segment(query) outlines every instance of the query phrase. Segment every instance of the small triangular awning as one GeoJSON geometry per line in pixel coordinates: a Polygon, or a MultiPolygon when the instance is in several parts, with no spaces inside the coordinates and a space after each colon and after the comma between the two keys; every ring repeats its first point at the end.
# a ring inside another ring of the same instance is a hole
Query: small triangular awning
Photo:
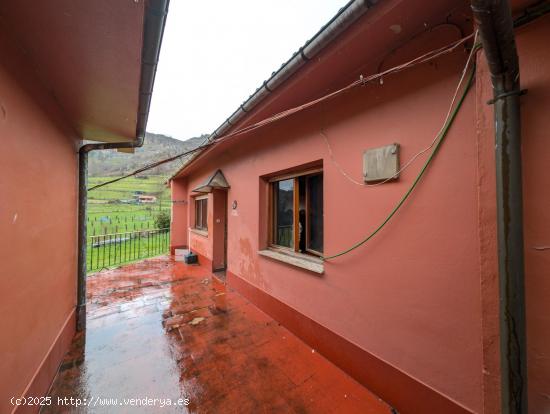
{"type": "Polygon", "coordinates": [[[226,179],[221,170],[218,170],[204,182],[193,190],[195,192],[206,193],[210,193],[214,189],[229,189],[230,187],[226,179]]]}

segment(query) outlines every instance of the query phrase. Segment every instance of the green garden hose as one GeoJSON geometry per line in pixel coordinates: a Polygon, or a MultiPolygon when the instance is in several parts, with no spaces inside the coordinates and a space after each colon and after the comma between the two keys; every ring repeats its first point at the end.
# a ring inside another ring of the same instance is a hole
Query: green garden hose
{"type": "Polygon", "coordinates": [[[356,249],[374,237],[391,219],[405,202],[417,185],[427,169],[429,165],[434,158],[437,152],[444,140],[465,99],[472,84],[475,72],[475,64],[474,64],[470,73],[467,84],[464,90],[450,116],[447,120],[431,153],[417,176],[408,190],[381,224],[369,235],[365,238],[344,251],[328,256],[323,256],[322,259],[325,260],[333,259],[344,255],[356,249]]]}

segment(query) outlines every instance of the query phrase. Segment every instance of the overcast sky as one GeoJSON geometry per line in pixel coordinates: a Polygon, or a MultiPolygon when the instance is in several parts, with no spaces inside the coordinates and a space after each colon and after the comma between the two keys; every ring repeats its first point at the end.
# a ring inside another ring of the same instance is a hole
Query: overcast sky
{"type": "Polygon", "coordinates": [[[147,128],[149,132],[161,133],[183,140],[205,133],[210,133],[224,121],[249,95],[301,46],[321,28],[348,1],[344,0],[236,0],[230,1],[172,0],[165,30],[147,128]]]}

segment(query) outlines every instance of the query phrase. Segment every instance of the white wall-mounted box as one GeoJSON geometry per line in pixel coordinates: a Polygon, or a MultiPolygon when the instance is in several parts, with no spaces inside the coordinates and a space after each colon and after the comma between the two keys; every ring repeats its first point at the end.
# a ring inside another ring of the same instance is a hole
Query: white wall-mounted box
{"type": "Polygon", "coordinates": [[[367,150],[363,153],[363,171],[364,181],[368,183],[391,179],[398,179],[399,163],[399,144],[395,143],[394,144],[367,150]]]}

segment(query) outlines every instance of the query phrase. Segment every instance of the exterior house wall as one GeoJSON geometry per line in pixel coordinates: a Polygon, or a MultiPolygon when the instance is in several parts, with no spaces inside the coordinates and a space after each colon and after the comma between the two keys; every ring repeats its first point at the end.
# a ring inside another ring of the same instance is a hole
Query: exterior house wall
{"type": "Polygon", "coordinates": [[[188,223],[187,218],[189,207],[189,201],[187,197],[187,186],[185,180],[172,180],[170,183],[172,203],[171,210],[171,231],[170,236],[171,254],[175,254],[174,250],[177,248],[186,248],[188,245],[188,223]]]}
{"type": "MultiPolygon", "coordinates": [[[[550,110],[550,51],[545,43],[550,36],[550,17],[548,15],[516,30],[516,39],[520,63],[521,86],[529,91],[521,99],[523,168],[524,224],[525,273],[528,374],[528,405],[530,413],[550,413],[550,404],[548,397],[550,390],[550,360],[547,356],[550,342],[550,315],[548,307],[548,298],[550,294],[550,282],[548,277],[550,266],[548,239],[550,232],[550,192],[540,190],[546,187],[545,178],[550,152],[547,137],[550,121],[547,115],[550,110]]],[[[485,103],[492,97],[490,76],[483,54],[478,58],[476,110],[476,119],[479,163],[478,174],[479,198],[479,220],[483,339],[483,365],[484,413],[499,412],[500,402],[499,332],[498,269],[496,217],[496,204],[493,107],[485,103]]]]}
{"type": "Polygon", "coordinates": [[[529,93],[521,98],[523,157],[524,224],[525,269],[528,369],[529,409],[531,413],[543,413],[550,412],[550,301],[550,194],[547,181],[550,156],[549,133],[550,127],[550,52],[547,42],[550,38],[550,14],[517,30],[517,41],[521,67],[521,84],[529,93]]]}
{"type": "MultiPolygon", "coordinates": [[[[396,142],[401,144],[401,161],[405,161],[429,144],[441,126],[465,60],[464,51],[439,60],[436,65],[425,65],[385,79],[384,85],[370,85],[263,129],[248,138],[246,145],[228,147],[215,161],[206,162],[188,177],[189,188],[193,188],[219,167],[229,182],[228,205],[237,200],[238,208],[228,218],[228,271],[363,350],[393,369],[467,409],[480,413],[482,404],[481,381],[481,339],[477,197],[477,155],[475,135],[475,96],[470,93],[441,151],[422,182],[405,206],[382,233],[365,246],[344,257],[326,262],[324,275],[320,276],[258,255],[258,250],[265,247],[265,224],[268,220],[263,181],[261,176],[321,160],[324,173],[324,232],[325,254],[336,253],[361,239],[380,223],[410,185],[422,165],[420,161],[404,172],[398,181],[371,188],[361,188],[346,179],[332,162],[321,131],[326,132],[336,160],[357,180],[361,180],[363,150],[396,142]]],[[[211,260],[211,241],[201,242],[194,249],[211,260]]],[[[191,246],[199,236],[191,235],[191,246]]]]}
{"type": "MultiPolygon", "coordinates": [[[[0,30],[0,169],[0,249],[2,260],[0,288],[3,294],[0,304],[0,356],[0,412],[9,413],[17,408],[10,404],[10,397],[44,396],[74,333],[74,312],[76,300],[77,236],[76,232],[77,214],[77,172],[76,141],[54,101],[37,80],[34,72],[5,31],[0,30]]],[[[19,407],[18,412],[35,411],[37,407],[19,407]]]]}
{"type": "Polygon", "coordinates": [[[482,349],[483,361],[482,365],[483,383],[483,413],[499,412],[501,402],[500,393],[499,295],[497,233],[496,193],[495,140],[492,106],[485,104],[492,96],[492,88],[489,71],[483,54],[478,54],[476,73],[476,136],[478,164],[477,178],[478,196],[478,230],[479,238],[481,309],[482,337],[482,349]]]}
{"type": "MultiPolygon", "coordinates": [[[[174,183],[187,181],[192,189],[219,168],[229,181],[228,207],[236,200],[238,207],[228,215],[228,284],[254,300],[330,358],[342,366],[402,412],[460,412],[493,413],[500,412],[499,303],[493,106],[486,104],[492,93],[490,78],[483,53],[478,53],[475,85],[470,92],[440,152],[409,200],[383,231],[365,245],[344,257],[325,262],[322,276],[258,255],[267,246],[267,186],[263,176],[321,160],[324,174],[324,238],[326,255],[338,252],[368,235],[387,215],[412,182],[423,162],[418,160],[395,182],[364,189],[346,179],[332,160],[320,131],[325,131],[337,163],[356,180],[361,180],[363,150],[396,142],[401,145],[401,164],[430,143],[440,128],[466,57],[459,51],[433,62],[384,79],[384,85],[369,85],[256,131],[202,160],[174,183]],[[450,403],[437,406],[442,400],[427,402],[425,388],[450,403]]],[[[522,99],[523,150],[529,413],[549,412],[550,368],[547,357],[550,323],[547,299],[550,293],[548,248],[550,192],[544,190],[550,147],[547,143],[550,103],[550,53],[544,42],[550,37],[550,16],[546,16],[516,30],[523,88],[530,90],[522,99]]],[[[207,261],[212,259],[212,238],[191,233],[190,243],[207,261]]],[[[420,54],[410,49],[406,53],[409,58],[420,54]]],[[[212,198],[209,199],[209,216],[212,221],[212,198]]],[[[397,54],[387,66],[400,62],[397,54]]]]}
{"type": "Polygon", "coordinates": [[[550,311],[549,307],[550,289],[550,194],[548,188],[548,166],[550,162],[550,147],[548,137],[550,129],[550,50],[547,43],[550,37],[550,14],[545,17],[519,30],[517,40],[521,63],[521,85],[530,91],[522,99],[523,168],[525,260],[525,279],[527,310],[527,344],[528,358],[527,362],[530,412],[537,413],[550,412],[550,333],[550,311]]]}
{"type": "MultiPolygon", "coordinates": [[[[191,251],[199,255],[207,262],[207,266],[211,266],[213,258],[213,224],[214,220],[213,201],[213,194],[208,194],[207,231],[197,231],[194,229],[195,221],[195,209],[194,205],[195,201],[194,197],[188,198],[189,202],[188,220],[189,226],[187,230],[189,234],[189,247],[191,251]]],[[[189,186],[189,188],[195,188],[207,178],[205,174],[198,182],[193,181],[189,186]]],[[[205,195],[198,193],[194,193],[194,195],[199,196],[205,195]]]]}

